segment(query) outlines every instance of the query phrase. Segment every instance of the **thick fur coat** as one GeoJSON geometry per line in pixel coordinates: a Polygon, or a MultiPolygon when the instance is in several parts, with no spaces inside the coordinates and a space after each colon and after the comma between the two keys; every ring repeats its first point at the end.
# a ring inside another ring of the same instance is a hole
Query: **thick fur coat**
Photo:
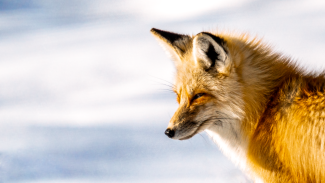
{"type": "Polygon", "coordinates": [[[245,34],[237,36],[229,34],[202,32],[194,36],[171,33],[153,28],[151,31],[174,61],[177,71],[174,89],[179,103],[179,107],[172,118],[165,133],[172,139],[185,140],[205,130],[226,155],[231,159],[256,182],[281,183],[302,183],[309,182],[318,183],[325,182],[325,80],[323,75],[307,74],[301,70],[288,58],[274,52],[267,46],[257,39],[251,38],[245,34]]]}

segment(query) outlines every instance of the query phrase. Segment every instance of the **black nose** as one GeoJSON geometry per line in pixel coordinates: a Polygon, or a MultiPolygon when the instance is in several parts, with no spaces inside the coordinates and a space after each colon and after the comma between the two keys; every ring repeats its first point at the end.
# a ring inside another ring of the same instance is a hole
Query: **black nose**
{"type": "Polygon", "coordinates": [[[165,132],[166,135],[170,138],[174,137],[175,133],[175,131],[173,130],[167,129],[165,132]]]}

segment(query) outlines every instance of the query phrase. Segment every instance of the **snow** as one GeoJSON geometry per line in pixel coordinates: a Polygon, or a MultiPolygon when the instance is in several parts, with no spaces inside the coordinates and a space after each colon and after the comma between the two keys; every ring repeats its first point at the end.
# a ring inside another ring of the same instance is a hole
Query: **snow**
{"type": "Polygon", "coordinates": [[[325,3],[320,0],[293,0],[277,1],[271,0],[257,1],[251,0],[211,1],[207,0],[191,1],[107,0],[80,1],[68,0],[22,1],[0,1],[0,138],[1,176],[4,182],[15,182],[19,183],[42,182],[145,182],[212,182],[247,182],[245,176],[221,154],[205,135],[205,140],[198,135],[190,141],[173,141],[164,137],[163,131],[177,107],[175,95],[169,91],[174,75],[173,63],[167,57],[149,31],[153,27],[186,34],[195,34],[205,30],[220,30],[240,32],[248,32],[253,36],[257,35],[273,46],[275,50],[290,56],[308,70],[321,71],[324,67],[323,54],[325,50],[325,3]],[[121,157],[117,158],[108,152],[122,153],[121,157]]]}

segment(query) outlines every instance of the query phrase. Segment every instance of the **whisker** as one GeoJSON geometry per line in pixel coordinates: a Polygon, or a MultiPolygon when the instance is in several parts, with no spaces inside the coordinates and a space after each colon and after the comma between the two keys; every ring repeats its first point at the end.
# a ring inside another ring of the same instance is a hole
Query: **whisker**
{"type": "Polygon", "coordinates": [[[221,124],[228,123],[228,120],[236,120],[236,118],[231,118],[217,117],[213,116],[209,118],[201,121],[199,123],[203,124],[204,123],[211,123],[209,124],[213,123],[214,125],[221,126],[224,128],[229,128],[221,124]]]}
{"type": "Polygon", "coordinates": [[[157,89],[159,90],[171,92],[175,94],[175,92],[173,90],[169,89],[157,89]]]}
{"type": "Polygon", "coordinates": [[[200,132],[199,134],[204,140],[206,144],[210,144],[208,142],[200,132]]]}
{"type": "Polygon", "coordinates": [[[166,83],[164,83],[158,82],[161,84],[168,86],[172,88],[175,88],[175,85],[172,83],[168,81],[154,76],[150,75],[149,76],[162,81],[166,83]]]}
{"type": "Polygon", "coordinates": [[[200,121],[200,123],[203,123],[210,120],[236,120],[236,118],[230,118],[216,117],[213,116],[209,118],[204,120],[200,121]]]}
{"type": "Polygon", "coordinates": [[[170,88],[174,89],[175,87],[174,86],[163,83],[159,83],[159,85],[163,85],[168,87],[169,88],[170,88]]]}

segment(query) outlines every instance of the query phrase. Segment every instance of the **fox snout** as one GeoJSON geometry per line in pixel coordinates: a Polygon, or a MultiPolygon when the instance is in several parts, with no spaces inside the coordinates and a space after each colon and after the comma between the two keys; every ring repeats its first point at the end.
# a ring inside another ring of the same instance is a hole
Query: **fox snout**
{"type": "Polygon", "coordinates": [[[170,138],[177,140],[183,140],[188,139],[192,137],[196,134],[200,132],[203,129],[200,127],[203,127],[201,123],[194,121],[191,115],[187,115],[183,116],[184,115],[178,116],[176,112],[176,114],[172,119],[169,124],[166,130],[165,131],[165,135],[169,137],[170,138]]]}
{"type": "Polygon", "coordinates": [[[174,120],[178,118],[175,118],[176,114],[175,114],[169,123],[168,127],[167,128],[164,133],[166,133],[164,134],[170,138],[174,139],[178,139],[178,138],[181,133],[182,129],[182,125],[179,124],[182,124],[178,121],[176,121],[174,120]]]}
{"type": "Polygon", "coordinates": [[[165,135],[166,135],[170,138],[177,140],[184,140],[188,139],[192,137],[196,134],[201,132],[206,129],[209,125],[209,122],[205,118],[202,111],[206,111],[204,106],[193,106],[189,107],[188,102],[182,102],[179,107],[171,119],[166,130],[165,131],[165,135]]]}
{"type": "Polygon", "coordinates": [[[170,138],[177,140],[184,140],[188,139],[192,137],[196,134],[204,130],[205,128],[206,127],[202,124],[201,124],[194,122],[187,122],[179,124],[177,126],[169,125],[167,129],[165,131],[165,135],[169,137],[170,138]]]}
{"type": "Polygon", "coordinates": [[[165,136],[166,134],[169,138],[173,138],[175,134],[175,131],[171,129],[167,128],[165,132],[165,136]]]}
{"type": "Polygon", "coordinates": [[[170,138],[177,140],[179,139],[180,140],[184,135],[188,135],[189,132],[190,134],[192,129],[193,129],[192,125],[188,123],[188,122],[192,116],[188,114],[188,109],[184,106],[186,105],[181,105],[175,113],[171,119],[166,130],[165,131],[165,135],[166,135],[170,138]]]}

